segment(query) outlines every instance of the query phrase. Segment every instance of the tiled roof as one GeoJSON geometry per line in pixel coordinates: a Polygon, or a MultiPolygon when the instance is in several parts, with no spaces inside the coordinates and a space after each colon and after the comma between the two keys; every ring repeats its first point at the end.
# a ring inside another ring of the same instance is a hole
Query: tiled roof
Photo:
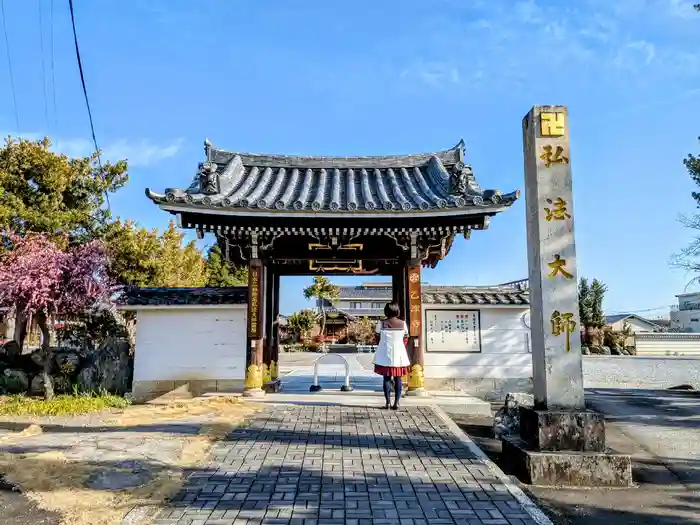
{"type": "Polygon", "coordinates": [[[146,194],[154,203],[195,209],[206,208],[255,211],[260,213],[313,212],[325,214],[395,212],[399,214],[414,214],[424,212],[495,213],[511,205],[519,196],[519,191],[503,194],[498,190],[484,190],[480,188],[470,167],[464,164],[464,142],[447,151],[414,155],[362,157],[319,157],[245,154],[216,149],[207,142],[205,146],[207,161],[202,164],[191,185],[186,189],[167,188],[163,194],[146,189],[146,194]]]}
{"type": "Polygon", "coordinates": [[[507,288],[496,287],[492,288],[439,286],[423,287],[422,300],[425,305],[440,304],[473,305],[477,306],[482,305],[518,305],[529,306],[529,294],[524,291],[520,291],[507,288]]]}
{"type": "Polygon", "coordinates": [[[133,288],[125,290],[119,298],[116,303],[123,306],[186,305],[214,305],[237,304],[246,304],[248,296],[248,289],[246,285],[241,287],[215,288],[133,288]]]}
{"type": "Polygon", "coordinates": [[[352,299],[370,299],[389,300],[392,296],[392,287],[387,287],[339,286],[339,299],[343,300],[352,299]]]}

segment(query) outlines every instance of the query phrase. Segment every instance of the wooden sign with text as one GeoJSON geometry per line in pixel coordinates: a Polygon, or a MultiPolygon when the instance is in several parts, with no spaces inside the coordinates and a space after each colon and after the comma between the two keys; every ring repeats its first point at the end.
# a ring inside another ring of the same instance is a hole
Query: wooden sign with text
{"type": "Polygon", "coordinates": [[[408,293],[409,297],[408,304],[408,315],[406,316],[409,327],[409,332],[410,336],[415,336],[420,337],[422,329],[422,306],[421,295],[420,266],[408,268],[408,293]]]}
{"type": "Polygon", "coordinates": [[[257,339],[261,338],[262,332],[262,313],[261,309],[262,289],[262,266],[256,265],[251,265],[249,269],[249,286],[248,309],[248,337],[252,339],[257,339]]]}

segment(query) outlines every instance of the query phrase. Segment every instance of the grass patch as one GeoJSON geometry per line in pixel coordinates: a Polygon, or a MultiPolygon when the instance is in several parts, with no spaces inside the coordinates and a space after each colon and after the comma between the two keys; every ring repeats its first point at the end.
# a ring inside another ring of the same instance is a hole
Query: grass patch
{"type": "Polygon", "coordinates": [[[51,400],[29,397],[25,395],[12,395],[5,398],[0,404],[0,415],[9,416],[28,416],[32,417],[51,416],[64,416],[77,415],[98,412],[109,408],[123,409],[129,406],[129,401],[122,397],[106,393],[96,394],[85,394],[59,395],[51,400]]]}

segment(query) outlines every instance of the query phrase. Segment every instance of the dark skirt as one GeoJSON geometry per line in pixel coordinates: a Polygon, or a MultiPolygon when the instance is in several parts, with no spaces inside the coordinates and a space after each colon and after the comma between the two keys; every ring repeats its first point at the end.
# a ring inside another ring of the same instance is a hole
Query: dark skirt
{"type": "Polygon", "coordinates": [[[374,364],[374,369],[375,373],[383,376],[402,377],[408,375],[410,371],[410,366],[400,367],[393,367],[378,365],[374,364]]]}

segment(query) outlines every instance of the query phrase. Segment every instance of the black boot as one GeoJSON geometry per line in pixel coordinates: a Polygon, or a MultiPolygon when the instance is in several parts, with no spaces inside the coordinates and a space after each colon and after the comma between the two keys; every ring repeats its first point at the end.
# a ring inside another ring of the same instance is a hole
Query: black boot
{"type": "Polygon", "coordinates": [[[395,394],[394,403],[391,407],[392,410],[399,410],[399,403],[402,393],[402,389],[403,385],[401,376],[393,377],[394,384],[394,388],[395,394]]]}

